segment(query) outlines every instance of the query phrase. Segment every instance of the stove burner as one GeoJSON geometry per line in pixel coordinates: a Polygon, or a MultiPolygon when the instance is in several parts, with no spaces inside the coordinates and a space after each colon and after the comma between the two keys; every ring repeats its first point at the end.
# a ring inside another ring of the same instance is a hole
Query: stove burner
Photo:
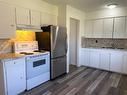
{"type": "Polygon", "coordinates": [[[36,50],[33,52],[39,52],[43,53],[47,51],[41,50],[36,50]]]}
{"type": "Polygon", "coordinates": [[[35,54],[34,53],[22,52],[20,52],[20,54],[31,55],[35,54]]]}

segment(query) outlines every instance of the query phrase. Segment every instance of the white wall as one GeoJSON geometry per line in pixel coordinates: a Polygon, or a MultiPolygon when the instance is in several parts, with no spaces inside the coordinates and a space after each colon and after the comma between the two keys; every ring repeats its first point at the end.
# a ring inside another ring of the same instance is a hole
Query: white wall
{"type": "Polygon", "coordinates": [[[123,16],[127,16],[127,7],[123,8],[119,8],[111,9],[100,10],[92,12],[87,12],[86,15],[86,19],[96,19],[101,18],[114,17],[123,16]]]}
{"type": "MultiPolygon", "coordinates": [[[[79,52],[81,47],[81,37],[84,33],[84,25],[85,17],[85,13],[79,10],[68,5],[67,4],[66,15],[66,24],[68,36],[68,44],[69,42],[70,28],[70,18],[72,18],[76,19],[80,21],[79,28],[79,32],[77,36],[79,37],[77,37],[78,39],[78,45],[77,46],[78,50],[77,55],[78,53],[77,58],[78,56],[77,60],[77,63],[80,63],[79,58],[79,54],[80,56],[79,52]]],[[[67,60],[68,64],[68,68],[69,66],[69,51],[67,55],[68,56],[67,60]]],[[[80,66],[80,64],[77,65],[80,66]]],[[[69,68],[68,69],[69,72],[69,68]]],[[[68,48],[69,50],[69,47],[68,48]]]]}
{"type": "Polygon", "coordinates": [[[5,2],[9,4],[12,4],[13,5],[22,7],[31,9],[36,10],[43,12],[44,12],[55,15],[57,16],[58,14],[58,10],[57,6],[52,5],[41,0],[0,0],[0,1],[5,2]]]}

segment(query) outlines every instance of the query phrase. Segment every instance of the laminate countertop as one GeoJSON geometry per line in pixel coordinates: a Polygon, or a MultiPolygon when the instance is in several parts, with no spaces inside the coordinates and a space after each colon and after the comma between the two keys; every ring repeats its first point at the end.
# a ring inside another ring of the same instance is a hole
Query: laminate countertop
{"type": "Polygon", "coordinates": [[[8,60],[15,59],[23,57],[25,57],[25,55],[13,53],[8,53],[6,54],[0,54],[0,60],[8,60]]]}
{"type": "Polygon", "coordinates": [[[116,51],[122,51],[127,52],[127,49],[123,49],[115,48],[116,49],[110,48],[101,48],[91,47],[87,48],[89,47],[85,48],[81,48],[84,49],[92,49],[99,50],[103,50],[116,51]]]}

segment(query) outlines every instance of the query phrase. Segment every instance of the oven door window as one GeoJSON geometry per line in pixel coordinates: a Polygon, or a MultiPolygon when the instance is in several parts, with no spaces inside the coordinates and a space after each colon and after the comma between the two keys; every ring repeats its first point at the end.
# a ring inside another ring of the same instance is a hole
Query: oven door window
{"type": "Polygon", "coordinates": [[[33,66],[34,68],[42,65],[46,64],[46,60],[44,59],[42,60],[40,60],[33,62],[33,66]]]}

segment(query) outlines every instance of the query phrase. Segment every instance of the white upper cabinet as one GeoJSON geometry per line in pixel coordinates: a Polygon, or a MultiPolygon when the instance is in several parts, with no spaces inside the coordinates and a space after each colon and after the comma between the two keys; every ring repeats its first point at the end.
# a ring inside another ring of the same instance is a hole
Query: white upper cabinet
{"type": "Polygon", "coordinates": [[[31,16],[30,14],[31,18],[31,25],[33,26],[40,27],[41,21],[41,13],[37,11],[33,11],[31,10],[30,12],[31,16]]]}
{"type": "Polygon", "coordinates": [[[16,21],[18,25],[30,25],[30,10],[28,9],[17,7],[16,10],[16,21]]]}
{"type": "Polygon", "coordinates": [[[127,16],[126,19],[126,31],[125,29],[126,33],[125,32],[126,37],[124,38],[127,38],[127,16]]]}
{"type": "Polygon", "coordinates": [[[55,15],[51,15],[50,19],[51,21],[51,25],[57,25],[57,16],[55,15]]]}
{"type": "Polygon", "coordinates": [[[93,37],[96,38],[102,38],[103,36],[103,19],[98,19],[100,20],[94,20],[93,25],[93,37]]]}
{"type": "Polygon", "coordinates": [[[126,18],[124,17],[117,17],[119,18],[115,18],[114,21],[114,29],[113,38],[127,38],[126,27],[126,18]]]}
{"type": "Polygon", "coordinates": [[[42,12],[44,13],[41,13],[41,25],[56,25],[57,23],[57,16],[46,13],[42,12]]]}
{"type": "Polygon", "coordinates": [[[12,38],[15,37],[15,32],[16,28],[15,21],[15,8],[5,4],[1,3],[0,4],[0,39],[12,38]]]}
{"type": "Polygon", "coordinates": [[[93,36],[93,21],[92,20],[89,20],[85,21],[85,37],[88,38],[92,38],[93,36]]]}
{"type": "Polygon", "coordinates": [[[85,25],[85,37],[88,38],[127,38],[127,23],[126,25],[127,21],[127,17],[117,17],[113,18],[107,18],[95,20],[86,20],[85,25]]]}
{"type": "Polygon", "coordinates": [[[112,38],[113,34],[113,18],[106,18],[108,19],[104,19],[104,25],[103,38],[112,38]]]}

